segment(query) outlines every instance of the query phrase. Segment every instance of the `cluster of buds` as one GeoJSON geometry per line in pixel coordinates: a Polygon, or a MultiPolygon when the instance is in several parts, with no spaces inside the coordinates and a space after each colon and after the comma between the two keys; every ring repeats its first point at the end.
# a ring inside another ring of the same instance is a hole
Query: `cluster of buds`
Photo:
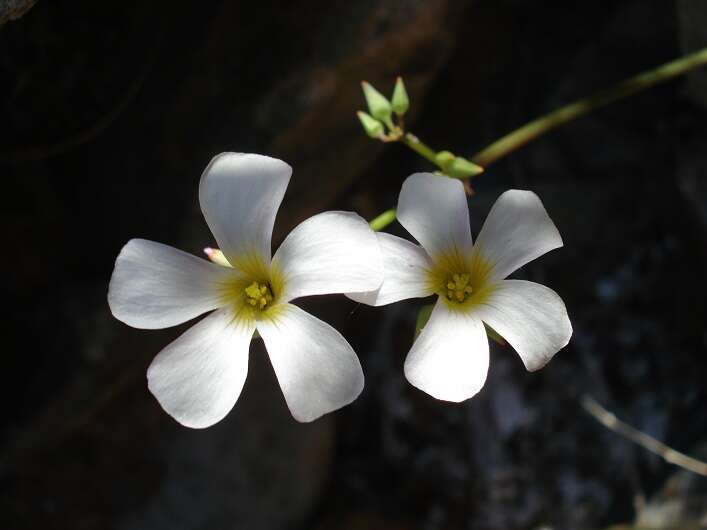
{"type": "Polygon", "coordinates": [[[361,84],[369,111],[369,114],[360,110],[357,114],[366,134],[372,138],[387,142],[396,141],[400,139],[404,133],[402,122],[403,118],[409,107],[409,99],[402,78],[398,76],[391,100],[387,98],[369,83],[364,80],[361,84]]]}
{"type": "Polygon", "coordinates": [[[402,142],[438,166],[440,173],[453,178],[464,179],[483,173],[483,168],[463,157],[457,156],[448,151],[436,152],[423,144],[417,137],[405,131],[403,118],[409,107],[409,98],[402,78],[398,76],[391,99],[387,98],[368,82],[362,82],[362,87],[369,113],[360,110],[357,114],[365,132],[371,138],[385,142],[402,142]]]}

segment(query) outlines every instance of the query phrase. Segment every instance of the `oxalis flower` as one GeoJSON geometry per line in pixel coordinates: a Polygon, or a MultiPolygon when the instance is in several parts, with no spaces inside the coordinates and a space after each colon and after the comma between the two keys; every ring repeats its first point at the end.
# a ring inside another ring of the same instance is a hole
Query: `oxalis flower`
{"type": "Polygon", "coordinates": [[[203,173],[199,187],[199,198],[204,217],[230,266],[219,265],[158,243],[135,238],[127,243],[117,257],[107,299],[114,316],[134,328],[153,329],[174,326],[209,311],[216,310],[159,352],[147,371],[148,386],[165,411],[186,427],[205,428],[219,421],[232,409],[240,394],[247,375],[249,345],[256,328],[263,340],[289,409],[296,420],[307,422],[352,402],[363,389],[364,379],[359,361],[351,346],[335,329],[289,302],[303,296],[376,289],[382,282],[381,257],[376,237],[363,219],[350,212],[326,212],[312,217],[295,227],[271,258],[271,236],[275,218],[293,169],[281,160],[253,154],[224,153],[214,158],[203,173]]]}
{"type": "Polygon", "coordinates": [[[484,386],[489,364],[489,349],[484,322],[500,335],[517,351],[528,370],[537,370],[546,364],[554,354],[568,343],[572,330],[563,301],[555,292],[544,286],[528,281],[504,279],[511,273],[530,261],[562,245],[562,239],[537,196],[529,191],[511,190],[502,194],[492,208],[474,244],[471,235],[466,198],[461,181],[419,172],[408,177],[401,189],[397,212],[399,222],[421,243],[421,247],[401,238],[383,233],[378,234],[385,271],[384,281],[377,291],[347,295],[352,299],[370,305],[379,306],[406,299],[436,295],[438,299],[428,321],[407,356],[404,367],[406,377],[411,384],[439,399],[457,402],[473,397],[484,386]]]}

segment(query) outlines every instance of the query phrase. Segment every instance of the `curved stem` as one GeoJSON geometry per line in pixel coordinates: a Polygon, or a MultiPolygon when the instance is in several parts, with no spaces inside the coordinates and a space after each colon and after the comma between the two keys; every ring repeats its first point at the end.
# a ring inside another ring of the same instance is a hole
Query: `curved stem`
{"type": "Polygon", "coordinates": [[[438,167],[438,164],[436,158],[437,153],[432,149],[421,141],[416,136],[411,133],[406,133],[400,140],[414,151],[438,167]]]}
{"type": "MultiPolygon", "coordinates": [[[[667,81],[701,66],[707,64],[707,47],[658,67],[627,79],[607,89],[598,92],[587,98],[573,102],[544,116],[532,121],[501,138],[476,154],[470,159],[476,164],[485,167],[557,127],[599,108],[662,82],[667,81]]],[[[436,152],[411,133],[406,133],[400,141],[437,166],[436,152]]],[[[373,220],[370,224],[376,223],[374,230],[381,230],[395,220],[395,210],[388,210],[373,220]]]]}
{"type": "Polygon", "coordinates": [[[569,104],[529,123],[501,138],[473,156],[471,160],[475,163],[485,167],[531,141],[561,125],[611,103],[657,84],[674,78],[700,66],[707,64],[707,48],[701,50],[667,63],[656,68],[627,79],[607,89],[600,91],[585,99],[579,100],[569,104]]]}

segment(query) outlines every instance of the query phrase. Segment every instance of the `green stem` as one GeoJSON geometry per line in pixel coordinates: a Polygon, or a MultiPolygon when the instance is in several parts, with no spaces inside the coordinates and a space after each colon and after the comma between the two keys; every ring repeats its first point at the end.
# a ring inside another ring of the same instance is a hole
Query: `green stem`
{"type": "Polygon", "coordinates": [[[396,209],[390,209],[385,211],[373,219],[369,224],[374,231],[379,231],[386,227],[393,222],[396,218],[396,209]]]}
{"type": "Polygon", "coordinates": [[[438,166],[436,158],[437,153],[428,146],[419,140],[416,136],[411,133],[406,133],[400,140],[414,151],[435,165],[438,166]]]}
{"type": "Polygon", "coordinates": [[[482,167],[486,167],[504,156],[557,127],[597,109],[657,84],[674,78],[700,66],[707,64],[707,48],[701,50],[665,64],[651,70],[627,79],[609,88],[596,93],[589,97],[569,104],[549,114],[534,120],[496,141],[472,157],[472,161],[482,167]]]}
{"type": "MultiPolygon", "coordinates": [[[[585,99],[576,101],[546,115],[528,123],[496,141],[472,157],[471,161],[482,167],[486,167],[506,155],[559,126],[604,106],[657,84],[672,79],[700,66],[707,64],[707,48],[703,49],[662,65],[654,69],[627,79],[609,88],[596,93],[585,99]]],[[[400,140],[416,152],[437,166],[436,152],[409,132],[400,140]]],[[[395,220],[395,210],[391,209],[376,217],[370,224],[376,230],[381,230],[395,220]]]]}

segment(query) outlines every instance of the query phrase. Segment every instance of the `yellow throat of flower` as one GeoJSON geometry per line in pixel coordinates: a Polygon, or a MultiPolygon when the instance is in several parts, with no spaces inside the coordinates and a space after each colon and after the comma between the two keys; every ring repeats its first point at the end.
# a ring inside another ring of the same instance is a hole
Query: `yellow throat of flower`
{"type": "Polygon", "coordinates": [[[457,310],[467,310],[485,301],[492,290],[492,286],[488,280],[488,274],[490,270],[490,264],[479,255],[465,256],[455,250],[436,257],[433,268],[427,272],[430,289],[439,295],[447,304],[450,309],[457,310]]]}
{"type": "Polygon", "coordinates": [[[284,283],[282,276],[274,267],[266,265],[265,261],[251,257],[233,264],[234,274],[232,278],[220,285],[221,296],[224,305],[232,307],[236,319],[250,321],[266,318],[274,318],[283,305],[277,300],[283,291],[284,283]]]}

